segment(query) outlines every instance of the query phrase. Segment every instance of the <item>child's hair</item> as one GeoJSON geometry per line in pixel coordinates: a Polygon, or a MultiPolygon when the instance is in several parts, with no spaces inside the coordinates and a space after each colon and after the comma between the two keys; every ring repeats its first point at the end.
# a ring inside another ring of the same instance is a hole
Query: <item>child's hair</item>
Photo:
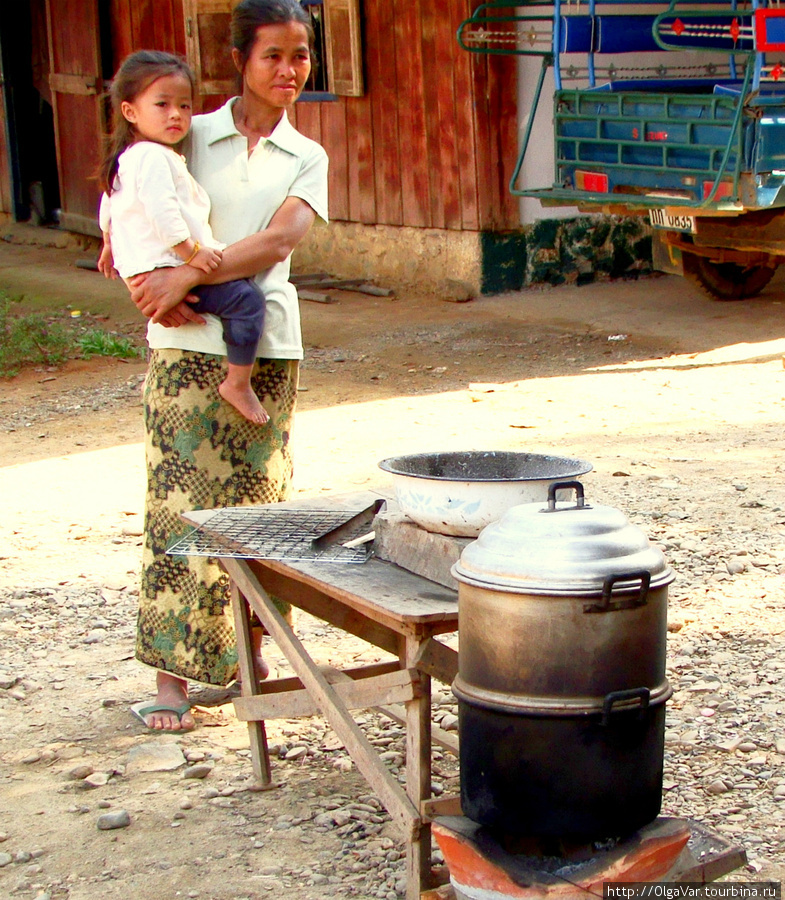
{"type": "Polygon", "coordinates": [[[160,51],[142,50],[129,55],[121,64],[112,82],[110,93],[112,108],[112,131],[106,142],[105,154],[98,172],[100,188],[111,195],[113,182],[117,173],[119,156],[136,140],[136,133],[132,124],[124,118],[121,107],[123,102],[131,102],[157,79],[170,75],[181,74],[189,80],[193,92],[195,88],[195,76],[185,60],[174,54],[160,51]]]}

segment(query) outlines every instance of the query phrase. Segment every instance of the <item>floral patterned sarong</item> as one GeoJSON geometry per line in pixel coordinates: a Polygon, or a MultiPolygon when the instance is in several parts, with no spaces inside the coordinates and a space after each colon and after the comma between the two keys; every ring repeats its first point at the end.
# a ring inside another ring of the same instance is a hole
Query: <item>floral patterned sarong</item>
{"type": "Polygon", "coordinates": [[[256,360],[252,384],[271,420],[263,426],[254,425],[221,398],[217,389],[226,374],[224,357],[182,350],[152,350],[144,390],[146,437],[147,488],[142,578],[139,609],[136,655],[141,662],[184,678],[215,685],[227,685],[236,675],[237,655],[227,577],[214,558],[171,556],[164,551],[188,530],[179,513],[189,510],[280,502],[289,495],[293,467],[290,440],[297,391],[298,365],[297,360],[256,360]]]}

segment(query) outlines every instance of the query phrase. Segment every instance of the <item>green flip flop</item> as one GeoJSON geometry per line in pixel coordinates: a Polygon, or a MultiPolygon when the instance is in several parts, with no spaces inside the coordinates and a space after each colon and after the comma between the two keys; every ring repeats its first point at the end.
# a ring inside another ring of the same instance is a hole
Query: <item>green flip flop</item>
{"type": "MultiPolygon", "coordinates": [[[[132,714],[147,727],[152,731],[164,733],[174,731],[171,729],[154,729],[149,727],[145,721],[145,717],[156,712],[167,712],[174,713],[180,721],[185,713],[190,712],[191,706],[189,701],[177,707],[165,704],[151,704],[146,701],[140,701],[130,707],[132,714]]],[[[192,729],[180,729],[180,731],[187,730],[192,729]]]]}

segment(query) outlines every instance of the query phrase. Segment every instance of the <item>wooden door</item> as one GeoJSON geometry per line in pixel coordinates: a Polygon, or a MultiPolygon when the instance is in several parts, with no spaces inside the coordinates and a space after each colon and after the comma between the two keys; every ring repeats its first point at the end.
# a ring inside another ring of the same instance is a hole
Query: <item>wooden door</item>
{"type": "Polygon", "coordinates": [[[94,175],[100,160],[104,129],[98,0],[46,0],[47,26],[51,63],[50,82],[54,120],[61,205],[61,226],[67,230],[98,235],[97,214],[100,191],[94,175]]]}
{"type": "Polygon", "coordinates": [[[2,64],[2,58],[0,58],[0,213],[9,214],[14,214],[10,167],[10,149],[7,139],[7,122],[5,80],[2,64]]]}

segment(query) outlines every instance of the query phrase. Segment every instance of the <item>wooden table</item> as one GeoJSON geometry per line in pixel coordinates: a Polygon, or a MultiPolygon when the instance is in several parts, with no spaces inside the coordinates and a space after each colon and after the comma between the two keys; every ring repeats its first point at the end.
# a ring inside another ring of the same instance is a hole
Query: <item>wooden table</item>
{"type": "MultiPolygon", "coordinates": [[[[433,739],[457,753],[456,737],[431,727],[431,677],[450,685],[458,670],[457,652],[434,638],[458,630],[458,593],[374,557],[362,565],[234,558],[216,554],[230,578],[243,694],[234,702],[238,718],[248,722],[254,774],[263,786],[272,783],[264,719],[322,714],[342,741],[356,765],[390,815],[407,845],[407,900],[420,900],[422,893],[445,879],[431,872],[431,818],[448,810],[449,803],[431,800],[431,749],[433,739]],[[396,656],[395,660],[327,674],[318,667],[270,598],[270,594],[287,601],[294,606],[396,656]],[[352,709],[379,708],[406,724],[406,790],[391,774],[350,713],[352,709]],[[254,677],[250,611],[256,614],[289,662],[297,677],[260,682],[254,677]]],[[[276,505],[293,508],[360,507],[357,495],[276,505]]],[[[188,512],[183,518],[209,536],[211,518],[218,510],[188,512]]],[[[380,496],[362,495],[367,504],[380,496]]]]}

